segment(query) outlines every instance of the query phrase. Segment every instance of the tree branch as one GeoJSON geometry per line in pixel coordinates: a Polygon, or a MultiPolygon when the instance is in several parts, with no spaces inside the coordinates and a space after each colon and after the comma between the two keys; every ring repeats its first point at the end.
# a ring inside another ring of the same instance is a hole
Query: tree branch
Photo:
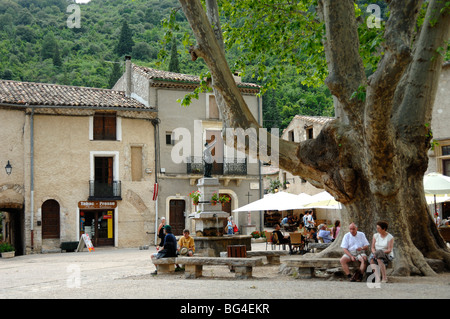
{"type": "Polygon", "coordinates": [[[344,109],[350,119],[357,120],[360,108],[362,104],[355,99],[351,102],[350,100],[353,93],[357,91],[360,86],[365,84],[366,80],[362,59],[359,53],[359,41],[357,29],[357,24],[355,16],[354,1],[350,0],[320,0],[318,8],[326,27],[326,36],[325,49],[329,72],[329,76],[325,81],[331,92],[339,101],[339,103],[344,109]]]}
{"type": "Polygon", "coordinates": [[[400,81],[412,58],[411,49],[411,39],[416,20],[422,1],[416,0],[393,0],[390,4],[391,15],[386,25],[385,40],[385,53],[375,73],[369,77],[366,93],[366,104],[364,120],[364,130],[366,139],[368,162],[367,172],[375,182],[371,187],[374,192],[386,195],[391,194],[399,188],[397,167],[398,161],[393,160],[397,153],[395,142],[395,128],[391,121],[386,121],[386,116],[392,113],[395,99],[394,95],[400,81]]]}
{"type": "Polygon", "coordinates": [[[447,1],[435,0],[429,2],[427,13],[418,39],[417,40],[413,60],[409,68],[407,76],[402,82],[403,92],[400,93],[403,99],[400,105],[393,115],[393,119],[399,135],[404,137],[406,142],[412,139],[420,138],[424,139],[428,133],[428,129],[424,125],[431,122],[431,115],[443,61],[443,54],[445,54],[445,49],[440,53],[440,48],[445,48],[445,42],[450,38],[450,8],[446,5],[447,1]]]}
{"type": "Polygon", "coordinates": [[[193,51],[195,55],[204,59],[211,73],[213,87],[223,98],[224,107],[222,111],[227,127],[247,129],[255,129],[257,136],[251,138],[256,138],[245,145],[247,154],[249,150],[249,145],[258,145],[258,151],[256,155],[261,159],[264,153],[277,158],[280,167],[306,178],[317,182],[338,197],[348,200],[348,196],[337,180],[349,179],[350,173],[342,169],[340,174],[323,159],[331,158],[336,160],[336,144],[333,130],[323,130],[323,139],[316,141],[309,141],[305,143],[294,143],[273,136],[267,131],[264,136],[259,136],[261,126],[257,122],[246,104],[236,84],[226,60],[225,55],[218,42],[215,34],[199,0],[180,0],[184,13],[190,24],[198,43],[193,51]],[[319,150],[316,160],[311,161],[307,159],[309,152],[301,152],[303,146],[307,145],[311,146],[304,148],[319,150]],[[273,139],[278,145],[278,153],[273,154],[276,150],[271,143],[273,139]],[[318,143],[315,147],[311,147],[314,143],[318,143]],[[267,142],[261,143],[264,138],[267,142]],[[331,144],[328,148],[327,142],[331,144]],[[260,151],[265,148],[265,152],[260,151]]]}

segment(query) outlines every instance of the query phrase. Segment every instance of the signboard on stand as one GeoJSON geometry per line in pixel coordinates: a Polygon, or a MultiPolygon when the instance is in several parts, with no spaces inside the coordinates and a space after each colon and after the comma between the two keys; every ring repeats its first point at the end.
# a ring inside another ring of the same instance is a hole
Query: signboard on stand
{"type": "Polygon", "coordinates": [[[82,235],[80,238],[80,239],[76,252],[78,252],[83,251],[83,250],[85,246],[88,248],[89,252],[94,251],[95,251],[94,247],[88,234],[82,234],[82,235]]]}

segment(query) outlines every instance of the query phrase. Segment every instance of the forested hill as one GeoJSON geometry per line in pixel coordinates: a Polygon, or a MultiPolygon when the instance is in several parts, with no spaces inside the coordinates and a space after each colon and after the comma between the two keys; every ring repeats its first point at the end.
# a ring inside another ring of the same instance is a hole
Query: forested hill
{"type": "MultiPolygon", "coordinates": [[[[133,63],[168,70],[170,59],[157,66],[158,56],[166,30],[162,26],[161,19],[168,18],[172,9],[179,6],[177,0],[93,0],[86,4],[79,4],[80,14],[80,28],[73,27],[75,10],[67,9],[74,1],[60,0],[0,0],[0,78],[5,79],[104,88],[110,88],[123,71],[123,56],[131,53],[133,63]]],[[[264,126],[285,128],[295,114],[320,115],[332,116],[333,112],[331,95],[324,86],[314,89],[303,86],[293,70],[283,77],[277,90],[270,90],[263,96],[264,126]]],[[[178,53],[170,68],[183,73],[199,75],[205,68],[204,64],[200,59],[193,63],[185,51],[182,42],[183,33],[190,28],[180,9],[175,16],[181,29],[175,33],[178,53]]],[[[247,82],[256,82],[248,74],[243,80],[247,82]]],[[[234,60],[233,54],[238,54],[230,51],[229,60],[234,60]]],[[[171,48],[166,44],[169,55],[171,48]]]]}

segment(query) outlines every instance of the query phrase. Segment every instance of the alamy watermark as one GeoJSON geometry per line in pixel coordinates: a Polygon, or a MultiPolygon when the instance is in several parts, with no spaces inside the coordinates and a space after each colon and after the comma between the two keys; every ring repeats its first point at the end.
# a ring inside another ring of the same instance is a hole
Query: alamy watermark
{"type": "Polygon", "coordinates": [[[380,279],[380,269],[378,265],[376,264],[369,264],[366,271],[370,273],[371,272],[372,272],[367,278],[366,283],[367,287],[371,289],[376,288],[381,288],[380,279]]]}
{"type": "Polygon", "coordinates": [[[69,275],[66,281],[66,284],[68,288],[80,288],[81,286],[81,269],[79,265],[75,264],[69,264],[71,265],[67,266],[66,272],[70,274],[69,275]]]}
{"type": "Polygon", "coordinates": [[[77,4],[71,4],[67,7],[66,11],[67,13],[71,13],[67,19],[67,27],[70,28],[81,28],[81,10],[79,5],[77,4]]]}
{"type": "Polygon", "coordinates": [[[371,13],[371,15],[367,18],[366,22],[369,29],[374,28],[381,28],[381,20],[382,22],[381,15],[381,9],[379,5],[375,4],[371,4],[367,6],[366,12],[371,13]]]}

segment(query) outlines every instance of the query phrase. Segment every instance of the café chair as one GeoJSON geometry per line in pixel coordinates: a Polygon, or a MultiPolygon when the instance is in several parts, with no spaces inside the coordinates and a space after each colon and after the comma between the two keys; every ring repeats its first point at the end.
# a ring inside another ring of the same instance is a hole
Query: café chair
{"type": "Polygon", "coordinates": [[[290,233],[290,235],[291,245],[293,249],[301,250],[303,247],[303,245],[301,233],[297,233],[293,232],[294,233],[290,233]]]}
{"type": "Polygon", "coordinates": [[[265,231],[264,230],[266,241],[266,251],[267,249],[269,242],[272,247],[273,250],[273,240],[272,236],[273,237],[271,232],[265,231]]]}
{"type": "Polygon", "coordinates": [[[279,246],[281,250],[281,246],[282,244],[283,246],[283,250],[285,250],[285,244],[283,243],[284,244],[280,243],[280,242],[276,233],[271,233],[273,234],[272,241],[273,245],[278,246],[279,246]]]}

